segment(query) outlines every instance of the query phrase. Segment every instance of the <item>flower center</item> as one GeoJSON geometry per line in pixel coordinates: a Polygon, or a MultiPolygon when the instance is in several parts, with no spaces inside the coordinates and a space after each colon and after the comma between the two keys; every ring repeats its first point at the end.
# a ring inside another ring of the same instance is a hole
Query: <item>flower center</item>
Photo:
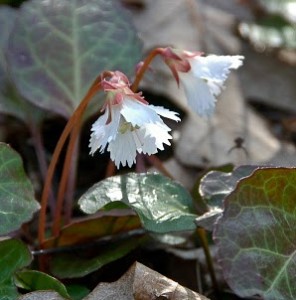
{"type": "Polygon", "coordinates": [[[134,126],[129,122],[123,122],[120,126],[118,130],[121,134],[123,134],[128,131],[132,131],[131,132],[140,128],[138,125],[134,126]]]}

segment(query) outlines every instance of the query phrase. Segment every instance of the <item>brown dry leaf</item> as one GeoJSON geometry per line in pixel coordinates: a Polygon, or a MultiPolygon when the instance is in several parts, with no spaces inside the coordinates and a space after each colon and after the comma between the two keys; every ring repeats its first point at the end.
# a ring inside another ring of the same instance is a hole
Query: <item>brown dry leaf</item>
{"type": "Polygon", "coordinates": [[[39,299],[46,300],[66,300],[56,292],[54,291],[37,291],[35,292],[29,293],[22,296],[17,299],[20,300],[41,300],[39,299]]]}
{"type": "Polygon", "coordinates": [[[180,300],[206,300],[209,299],[192,291],[182,286],[170,279],[169,279],[155,271],[148,268],[140,263],[135,262],[129,270],[117,281],[113,283],[101,283],[96,287],[92,293],[87,296],[84,300],[93,300],[97,299],[106,300],[147,300],[161,299],[180,300]]]}
{"type": "MultiPolygon", "coordinates": [[[[255,65],[260,68],[260,54],[245,52],[244,43],[233,33],[238,19],[251,20],[252,16],[247,9],[239,5],[237,0],[206,1],[196,0],[173,1],[169,0],[156,1],[152,0],[145,0],[145,9],[133,13],[134,22],[144,42],[144,49],[148,51],[156,47],[169,45],[179,48],[223,55],[229,55],[242,54],[246,56],[245,66],[234,72],[226,82],[226,87],[219,98],[215,115],[209,120],[205,120],[189,112],[187,119],[181,123],[181,129],[175,133],[176,149],[176,158],[183,164],[190,166],[199,166],[217,165],[231,162],[235,164],[251,163],[260,164],[273,162],[273,158],[278,156],[282,149],[282,144],[271,132],[264,119],[256,114],[246,103],[244,92],[248,97],[257,95],[268,100],[273,98],[280,106],[284,98],[289,99],[289,103],[283,106],[292,108],[291,104],[296,97],[295,85],[290,83],[292,78],[290,71],[286,77],[283,70],[275,80],[277,73],[268,71],[268,66],[261,72],[260,79],[257,78],[255,65]],[[238,137],[243,138],[247,156],[244,150],[238,149],[228,152],[234,145],[234,140],[238,137]],[[279,88],[279,84],[274,84],[280,80],[281,95],[274,91],[279,88]],[[253,60],[257,54],[259,59],[253,60]],[[265,72],[269,73],[264,76],[265,72]]],[[[184,93],[178,87],[168,68],[157,58],[152,65],[154,73],[147,74],[141,88],[165,95],[178,105],[188,110],[184,93]]],[[[277,67],[282,68],[279,61],[277,67]]],[[[295,152],[290,155],[296,156],[295,152]]],[[[282,161],[285,156],[285,150],[282,161]]]]}

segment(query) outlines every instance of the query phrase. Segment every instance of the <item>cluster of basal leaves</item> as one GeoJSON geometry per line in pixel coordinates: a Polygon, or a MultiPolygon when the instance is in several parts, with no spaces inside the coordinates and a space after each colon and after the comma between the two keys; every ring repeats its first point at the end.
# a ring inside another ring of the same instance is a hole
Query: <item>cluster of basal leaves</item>
{"type": "MultiPolygon", "coordinates": [[[[226,282],[237,295],[244,297],[259,296],[264,299],[296,299],[296,171],[291,168],[265,168],[242,166],[230,172],[212,171],[198,180],[191,194],[177,182],[158,174],[128,174],[111,177],[97,183],[84,193],[77,202],[82,212],[94,216],[78,221],[74,221],[62,229],[59,236],[47,240],[44,246],[50,274],[36,270],[38,256],[42,256],[35,247],[35,237],[20,238],[40,208],[31,182],[26,175],[20,155],[5,143],[0,143],[0,299],[106,299],[122,299],[123,292],[127,295],[126,299],[141,299],[142,288],[147,286],[151,276],[151,298],[162,295],[171,299],[207,299],[187,289],[177,290],[176,285],[140,265],[136,265],[114,286],[99,285],[92,293],[83,284],[69,285],[71,278],[81,278],[118,259],[154,238],[160,243],[178,243],[181,239],[173,236],[177,232],[194,232],[197,227],[203,227],[213,234],[214,243],[218,251],[218,261],[223,271],[226,282]]],[[[93,79],[104,69],[119,69],[129,74],[140,59],[140,46],[128,16],[116,1],[92,0],[87,1],[61,0],[29,0],[18,11],[6,6],[0,6],[0,115],[10,115],[21,120],[34,136],[49,113],[69,118],[93,79]]],[[[92,115],[92,106],[87,114],[92,115]]]]}
{"type": "Polygon", "coordinates": [[[296,26],[296,0],[258,0],[256,1],[252,1],[253,5],[256,2],[256,6],[252,5],[256,17],[254,22],[242,22],[239,26],[239,31],[242,36],[249,39],[254,46],[258,51],[285,49],[289,51],[296,49],[296,40],[295,36],[296,26]]]}

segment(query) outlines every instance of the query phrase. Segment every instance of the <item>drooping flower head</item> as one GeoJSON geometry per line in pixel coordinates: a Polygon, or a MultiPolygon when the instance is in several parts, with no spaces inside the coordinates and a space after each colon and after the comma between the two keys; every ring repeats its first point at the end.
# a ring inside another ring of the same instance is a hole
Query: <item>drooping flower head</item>
{"type": "Polygon", "coordinates": [[[101,84],[103,89],[107,94],[105,102],[102,108],[103,113],[92,126],[92,132],[89,145],[90,149],[90,154],[94,154],[98,150],[102,153],[106,148],[118,168],[122,163],[122,166],[128,165],[130,168],[135,161],[137,153],[141,153],[150,155],[164,149],[164,144],[170,145],[169,141],[172,137],[169,133],[170,129],[163,121],[160,116],[172,119],[176,121],[180,120],[176,113],[168,110],[162,107],[157,107],[149,104],[139,93],[135,93],[130,89],[130,85],[128,79],[123,73],[117,71],[112,73],[111,77],[103,80],[101,84]]]}
{"type": "Polygon", "coordinates": [[[178,84],[180,82],[184,89],[189,106],[199,115],[205,117],[211,116],[214,111],[217,96],[219,95],[223,88],[224,83],[228,76],[231,69],[238,69],[242,64],[243,56],[220,56],[214,55],[202,56],[202,53],[198,52],[192,52],[168,48],[164,48],[161,53],[165,62],[171,70],[178,84]]]}

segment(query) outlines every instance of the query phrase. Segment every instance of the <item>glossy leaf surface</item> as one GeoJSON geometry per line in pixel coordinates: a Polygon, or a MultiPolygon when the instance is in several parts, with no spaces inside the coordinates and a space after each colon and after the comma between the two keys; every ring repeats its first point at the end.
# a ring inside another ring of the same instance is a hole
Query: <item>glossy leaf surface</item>
{"type": "Polygon", "coordinates": [[[24,223],[30,220],[33,214],[39,209],[40,205],[34,198],[34,191],[31,183],[24,172],[23,165],[21,158],[15,151],[6,144],[0,143],[0,200],[1,198],[0,207],[0,234],[6,234],[19,228],[24,223]]]}
{"type": "MultiPolygon", "coordinates": [[[[13,80],[21,94],[27,99],[37,105],[68,118],[77,106],[96,77],[104,70],[119,70],[129,73],[134,70],[134,65],[139,61],[141,53],[137,36],[125,9],[116,0],[51,0],[45,1],[33,0],[23,4],[20,9],[20,13],[12,33],[7,54],[13,80]]],[[[97,102],[96,111],[101,107],[97,102]]]]}
{"type": "Polygon", "coordinates": [[[266,168],[257,170],[249,177],[241,180],[233,192],[225,199],[225,208],[222,217],[218,219],[214,229],[214,239],[218,249],[218,257],[226,279],[231,288],[240,296],[245,297],[257,295],[269,300],[280,299],[291,300],[296,299],[296,243],[296,233],[295,229],[296,223],[296,169],[282,168],[266,168]]]}
{"type": "Polygon", "coordinates": [[[56,276],[60,278],[75,278],[82,277],[97,270],[103,266],[124,256],[141,244],[145,238],[140,238],[136,237],[125,241],[111,241],[105,246],[92,244],[92,250],[95,250],[96,256],[89,257],[89,252],[91,248],[88,248],[88,252],[86,248],[83,248],[76,252],[72,249],[71,253],[55,255],[52,261],[51,268],[52,273],[56,276]],[[87,255],[85,257],[83,250],[87,252],[87,255]]]}
{"type": "Polygon", "coordinates": [[[30,264],[32,259],[31,254],[27,247],[21,242],[13,239],[5,240],[0,242],[0,299],[12,300],[16,299],[18,294],[17,290],[13,281],[13,274],[18,270],[30,264]]]}
{"type": "Polygon", "coordinates": [[[43,290],[50,290],[58,292],[61,296],[66,298],[70,298],[70,297],[64,285],[56,279],[48,274],[33,270],[25,270],[23,271],[17,272],[16,275],[17,286],[24,289],[32,291],[43,290]]]}
{"type": "Polygon", "coordinates": [[[211,231],[213,229],[213,225],[217,219],[222,213],[223,209],[223,201],[234,189],[237,184],[241,179],[250,175],[258,167],[249,165],[240,166],[229,173],[222,172],[218,171],[212,171],[208,173],[201,179],[199,189],[200,194],[203,199],[208,206],[209,211],[201,216],[197,217],[196,222],[197,225],[211,231]]]}
{"type": "Polygon", "coordinates": [[[145,228],[150,231],[162,233],[167,233],[173,231],[193,230],[195,227],[194,223],[195,215],[191,197],[189,193],[179,184],[160,174],[142,174],[128,173],[130,174],[108,178],[96,184],[87,191],[79,200],[80,209],[89,214],[96,212],[110,202],[122,201],[136,211],[140,218],[145,228]]]}
{"type": "Polygon", "coordinates": [[[114,212],[108,212],[94,218],[76,222],[64,227],[61,231],[59,237],[45,241],[44,248],[67,246],[68,245],[78,244],[87,242],[106,236],[125,232],[142,227],[138,216],[133,215],[129,212],[118,214],[114,212]]]}

